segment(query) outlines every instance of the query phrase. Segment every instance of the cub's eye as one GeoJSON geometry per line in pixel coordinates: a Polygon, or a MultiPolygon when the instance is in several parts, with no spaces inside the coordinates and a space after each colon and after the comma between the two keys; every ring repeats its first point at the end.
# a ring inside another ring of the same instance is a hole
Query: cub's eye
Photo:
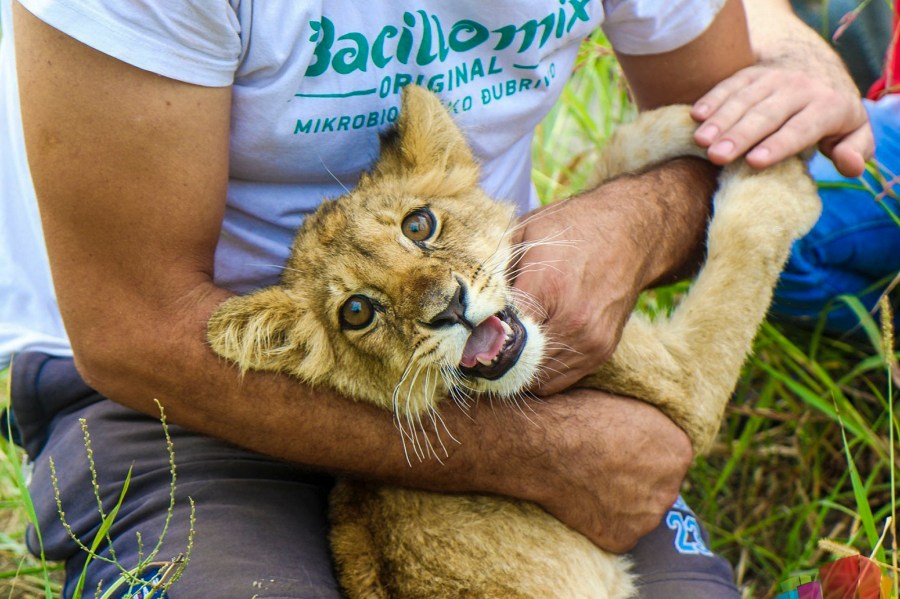
{"type": "Polygon", "coordinates": [[[402,232],[406,237],[415,242],[420,242],[428,240],[433,235],[435,228],[435,218],[431,211],[423,208],[415,210],[406,216],[402,223],[402,232]]]}
{"type": "Polygon", "coordinates": [[[340,322],[343,329],[359,330],[364,328],[371,324],[375,315],[375,310],[372,301],[368,298],[362,295],[353,295],[342,306],[340,312],[340,322]]]}

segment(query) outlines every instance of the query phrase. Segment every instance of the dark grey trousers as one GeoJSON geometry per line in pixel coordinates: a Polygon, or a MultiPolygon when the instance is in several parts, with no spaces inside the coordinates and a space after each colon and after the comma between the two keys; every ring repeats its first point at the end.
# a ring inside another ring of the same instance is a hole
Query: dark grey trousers
{"type": "MultiPolygon", "coordinates": [[[[190,561],[181,580],[168,591],[170,599],[340,598],[327,546],[326,500],[332,479],[171,425],[177,471],[174,515],[156,561],[167,562],[187,550],[191,497],[196,505],[196,524],[190,561]]],[[[78,548],[60,522],[50,478],[50,458],[55,464],[63,510],[74,534],[89,545],[100,525],[79,419],[87,421],[105,511],[111,510],[117,499],[130,467],[132,471],[129,490],[110,532],[117,560],[128,569],[136,566],[141,550],[145,556],[156,544],[165,523],[171,477],[164,436],[158,420],[138,414],[106,399],[84,384],[70,360],[33,353],[16,356],[12,373],[13,414],[35,468],[31,488],[44,548],[49,559],[66,561],[67,582],[64,597],[70,597],[85,562],[85,552],[78,548]]],[[[656,530],[642,540],[632,554],[640,579],[641,599],[738,599],[729,564],[707,550],[708,540],[692,511],[679,501],[656,530]]],[[[94,559],[89,568],[86,597],[103,581],[104,589],[119,576],[116,565],[94,559]]],[[[34,529],[27,534],[32,551],[39,547],[34,529]]],[[[110,549],[104,543],[100,554],[110,558],[110,549]]]]}

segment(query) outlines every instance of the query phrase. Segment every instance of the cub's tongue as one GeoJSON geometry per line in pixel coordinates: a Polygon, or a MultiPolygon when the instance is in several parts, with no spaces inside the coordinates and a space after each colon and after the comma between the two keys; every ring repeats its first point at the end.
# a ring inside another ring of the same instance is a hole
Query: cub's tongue
{"type": "Polygon", "coordinates": [[[464,367],[470,368],[476,366],[479,362],[488,364],[499,354],[504,345],[506,338],[506,333],[500,319],[493,314],[477,326],[470,336],[464,348],[460,364],[464,367]]]}

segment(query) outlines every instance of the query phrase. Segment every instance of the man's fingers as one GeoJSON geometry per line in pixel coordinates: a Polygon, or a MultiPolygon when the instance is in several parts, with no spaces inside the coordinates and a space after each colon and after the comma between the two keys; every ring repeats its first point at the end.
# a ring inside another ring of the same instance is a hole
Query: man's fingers
{"type": "Polygon", "coordinates": [[[719,83],[692,105],[691,116],[698,121],[706,121],[709,117],[717,112],[730,96],[747,87],[752,83],[755,77],[755,72],[752,67],[741,71],[719,83]]]}
{"type": "Polygon", "coordinates": [[[823,134],[825,124],[816,120],[813,114],[808,110],[799,113],[789,119],[776,131],[754,147],[746,156],[747,163],[756,168],[764,168],[772,165],[788,157],[798,154],[808,147],[811,131],[816,135],[823,134]]]}
{"type": "Polygon", "coordinates": [[[752,148],[757,152],[757,159],[762,160],[771,155],[769,165],[787,156],[800,151],[805,148],[804,133],[808,134],[811,128],[801,129],[797,111],[802,109],[803,105],[799,102],[792,102],[788,99],[771,96],[747,112],[729,129],[723,132],[720,138],[710,146],[708,153],[710,160],[716,164],[727,164],[743,155],[752,148]]]}
{"type": "Polygon", "coordinates": [[[800,152],[818,142],[822,152],[834,162],[838,170],[846,176],[857,176],[862,173],[865,161],[871,157],[874,145],[864,110],[856,97],[845,90],[824,86],[801,71],[787,71],[756,66],[747,68],[722,82],[696,102],[691,115],[701,123],[695,135],[695,141],[708,149],[708,157],[714,164],[725,165],[746,154],[747,162],[756,168],[764,168],[800,152]]]}
{"type": "Polygon", "coordinates": [[[534,390],[538,396],[544,397],[556,394],[562,392],[576,384],[589,373],[580,374],[567,370],[564,366],[561,368],[554,362],[547,363],[546,360],[543,366],[543,374],[548,378],[540,377],[538,386],[534,390]]]}
{"type": "Polygon", "coordinates": [[[847,177],[859,177],[864,171],[866,161],[873,157],[875,146],[874,139],[870,125],[866,124],[836,143],[832,141],[823,142],[820,146],[822,153],[830,159],[841,174],[847,177]]]}
{"type": "Polygon", "coordinates": [[[723,141],[731,141],[737,145],[742,140],[734,137],[735,128],[741,125],[745,128],[750,126],[747,121],[748,117],[752,119],[765,121],[774,120],[774,116],[770,116],[765,113],[755,114],[754,108],[764,103],[772,96],[772,91],[763,86],[753,85],[737,92],[727,99],[697,130],[694,138],[698,145],[710,147],[723,141]]]}

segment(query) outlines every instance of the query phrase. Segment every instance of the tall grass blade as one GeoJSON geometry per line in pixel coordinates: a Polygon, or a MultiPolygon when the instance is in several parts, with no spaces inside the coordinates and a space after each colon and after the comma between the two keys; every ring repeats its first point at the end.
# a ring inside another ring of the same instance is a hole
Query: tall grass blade
{"type": "MultiPolygon", "coordinates": [[[[13,438],[11,427],[11,421],[7,419],[6,439],[0,438],[0,443],[2,443],[6,462],[10,471],[10,477],[14,482],[19,498],[27,520],[33,527],[38,544],[40,565],[37,572],[29,572],[41,575],[45,599],[53,599],[52,585],[49,574],[50,567],[46,559],[42,537],[35,508],[25,481],[25,477],[19,465],[21,461],[18,451],[12,442],[6,440],[13,438]]],[[[11,379],[7,378],[6,383],[5,397],[10,397],[10,391],[11,379]]]]}
{"type": "Polygon", "coordinates": [[[83,592],[88,566],[96,555],[100,546],[107,537],[110,529],[115,520],[119,510],[122,505],[129,486],[133,467],[129,467],[128,471],[117,501],[110,513],[103,518],[101,525],[91,544],[80,576],[73,594],[73,599],[81,599],[83,592]]]}
{"type": "Polygon", "coordinates": [[[872,513],[866,488],[863,484],[854,460],[850,451],[850,444],[847,438],[845,426],[835,403],[834,408],[841,427],[841,434],[843,445],[857,510],[870,547],[875,548],[875,559],[882,563],[886,562],[884,549],[879,542],[880,535],[877,530],[874,517],[872,513]]]}

